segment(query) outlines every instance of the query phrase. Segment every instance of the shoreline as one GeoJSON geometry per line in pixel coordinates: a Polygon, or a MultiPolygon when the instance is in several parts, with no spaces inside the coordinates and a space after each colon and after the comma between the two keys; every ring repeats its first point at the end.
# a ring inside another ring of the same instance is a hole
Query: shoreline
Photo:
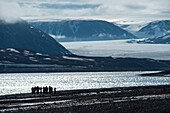
{"type": "Polygon", "coordinates": [[[141,74],[138,76],[148,76],[152,77],[150,76],[157,77],[170,77],[170,70],[166,70],[168,71],[164,71],[153,73],[147,73],[141,74]]]}
{"type": "Polygon", "coordinates": [[[105,113],[118,112],[123,113],[128,110],[132,112],[152,112],[152,111],[157,113],[160,112],[169,112],[170,110],[169,106],[170,104],[170,85],[161,85],[157,86],[147,86],[127,87],[105,88],[93,89],[89,89],[69,90],[57,91],[57,94],[33,94],[29,93],[23,94],[17,94],[0,96],[0,112],[5,113],[9,113],[7,112],[14,113],[35,113],[54,112],[59,113],[64,112],[68,113],[70,112],[79,113],[80,111],[83,113],[87,112],[92,113],[98,113],[107,112],[105,113]],[[138,111],[135,110],[137,110],[134,106],[138,108],[143,107],[143,109],[138,109],[138,111]],[[159,104],[163,102],[165,104],[159,105],[159,104]]]}
{"type": "Polygon", "coordinates": [[[134,72],[149,71],[157,71],[161,72],[165,70],[158,69],[160,70],[154,69],[156,70],[87,70],[89,71],[85,70],[69,70],[66,71],[64,70],[65,71],[61,70],[45,71],[32,71],[28,70],[28,72],[27,71],[23,71],[11,72],[0,72],[0,74],[6,74],[10,73],[8,74],[13,73],[63,73],[76,72],[134,72]]]}

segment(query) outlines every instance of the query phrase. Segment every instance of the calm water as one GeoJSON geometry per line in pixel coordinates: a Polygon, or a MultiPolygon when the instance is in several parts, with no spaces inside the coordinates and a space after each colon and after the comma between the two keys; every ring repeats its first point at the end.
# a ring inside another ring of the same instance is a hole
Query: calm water
{"type": "Polygon", "coordinates": [[[36,86],[48,86],[50,85],[57,88],[57,90],[61,90],[80,89],[99,88],[121,87],[126,86],[140,86],[155,85],[159,85],[170,84],[170,77],[145,77],[135,76],[138,74],[145,73],[143,72],[87,72],[75,73],[71,72],[73,73],[27,73],[7,74],[0,74],[0,95],[11,94],[22,93],[26,93],[30,92],[31,87],[36,86]]]}

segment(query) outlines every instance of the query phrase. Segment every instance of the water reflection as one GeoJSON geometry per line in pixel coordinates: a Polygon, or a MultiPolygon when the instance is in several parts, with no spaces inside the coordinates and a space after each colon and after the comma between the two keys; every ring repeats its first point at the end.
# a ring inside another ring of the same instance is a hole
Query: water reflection
{"type": "Polygon", "coordinates": [[[81,89],[98,88],[120,87],[137,86],[158,85],[170,84],[170,77],[147,77],[135,76],[138,74],[145,73],[147,72],[79,72],[75,73],[26,73],[6,74],[0,74],[0,95],[10,94],[21,93],[26,93],[31,92],[31,87],[36,86],[49,86],[56,87],[58,91],[59,90],[81,89]]]}

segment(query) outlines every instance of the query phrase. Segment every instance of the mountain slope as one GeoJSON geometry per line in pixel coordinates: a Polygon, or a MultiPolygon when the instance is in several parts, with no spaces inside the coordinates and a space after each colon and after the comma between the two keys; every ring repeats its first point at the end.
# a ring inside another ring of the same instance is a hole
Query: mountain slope
{"type": "Polygon", "coordinates": [[[16,23],[11,24],[7,23],[3,22],[5,21],[0,21],[0,47],[3,48],[19,48],[26,49],[42,53],[47,54],[69,54],[71,53],[67,50],[61,45],[53,39],[53,38],[41,31],[28,24],[28,23],[24,21],[20,21],[16,23]]]}
{"type": "Polygon", "coordinates": [[[134,35],[128,32],[113,24],[105,21],[99,20],[62,20],[64,21],[52,22],[35,22],[29,23],[36,27],[49,34],[53,36],[59,41],[71,41],[88,40],[104,40],[123,39],[136,38],[134,35]]]}
{"type": "Polygon", "coordinates": [[[156,21],[148,23],[148,24],[139,30],[136,34],[138,37],[147,38],[153,38],[162,36],[166,34],[170,31],[170,20],[162,20],[160,21],[156,21]]]}
{"type": "Polygon", "coordinates": [[[165,35],[160,37],[154,38],[149,38],[142,41],[138,41],[138,43],[145,43],[158,44],[170,44],[170,33],[169,33],[165,35]]]}

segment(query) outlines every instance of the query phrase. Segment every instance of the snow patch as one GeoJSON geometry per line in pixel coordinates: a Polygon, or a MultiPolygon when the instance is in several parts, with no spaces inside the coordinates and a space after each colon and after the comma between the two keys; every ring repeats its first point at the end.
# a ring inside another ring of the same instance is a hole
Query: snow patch
{"type": "Polygon", "coordinates": [[[5,52],[5,50],[1,49],[0,51],[3,52],[5,52]]]}
{"type": "Polygon", "coordinates": [[[50,34],[50,36],[56,39],[66,38],[66,36],[62,35],[56,35],[58,36],[50,34]]]}
{"type": "Polygon", "coordinates": [[[39,55],[41,56],[44,55],[40,53],[36,53],[36,55],[39,55]]]}
{"type": "Polygon", "coordinates": [[[166,39],[170,38],[170,35],[166,35],[168,36],[165,36],[161,39],[166,39]]]}
{"type": "Polygon", "coordinates": [[[32,29],[35,27],[31,26],[29,27],[32,29]]]}
{"type": "Polygon", "coordinates": [[[51,58],[44,58],[44,60],[51,60],[51,58]]]}
{"type": "Polygon", "coordinates": [[[79,23],[81,22],[77,21],[70,21],[69,24],[69,26],[72,31],[72,33],[76,33],[77,32],[79,28],[79,23]]]}
{"type": "Polygon", "coordinates": [[[33,55],[33,54],[26,50],[24,50],[24,54],[27,55],[33,55]]]}
{"type": "Polygon", "coordinates": [[[16,53],[20,53],[18,50],[11,48],[6,49],[8,50],[16,53]]]}
{"type": "Polygon", "coordinates": [[[74,57],[64,56],[62,57],[65,59],[72,60],[85,61],[94,61],[94,59],[81,58],[74,57]]]}
{"type": "Polygon", "coordinates": [[[29,57],[30,60],[38,62],[37,61],[39,60],[35,60],[37,59],[33,57],[29,57]]]}
{"type": "Polygon", "coordinates": [[[44,33],[42,36],[43,37],[45,37],[44,33]]]}

